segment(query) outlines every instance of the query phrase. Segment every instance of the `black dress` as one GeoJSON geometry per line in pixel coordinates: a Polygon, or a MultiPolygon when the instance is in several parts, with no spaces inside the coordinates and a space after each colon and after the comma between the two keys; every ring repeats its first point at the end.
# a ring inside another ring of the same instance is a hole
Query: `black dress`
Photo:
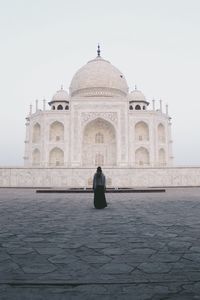
{"type": "Polygon", "coordinates": [[[100,175],[96,173],[94,176],[93,182],[94,196],[94,207],[97,209],[101,209],[107,207],[107,204],[105,196],[105,176],[102,174],[100,174],[100,175]]]}

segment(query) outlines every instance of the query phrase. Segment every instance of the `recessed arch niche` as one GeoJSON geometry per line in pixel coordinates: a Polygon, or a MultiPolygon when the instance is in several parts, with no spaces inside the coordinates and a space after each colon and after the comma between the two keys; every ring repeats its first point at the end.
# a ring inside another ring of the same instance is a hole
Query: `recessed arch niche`
{"type": "Polygon", "coordinates": [[[115,166],[117,162],[117,153],[116,132],[114,126],[108,121],[102,118],[97,118],[97,119],[90,121],[85,127],[83,131],[82,140],[82,165],[85,166],[103,165],[106,166],[115,166]]]}
{"type": "Polygon", "coordinates": [[[141,121],[135,124],[135,139],[138,141],[148,141],[149,139],[149,129],[148,124],[143,121],[141,121]]]}
{"type": "Polygon", "coordinates": [[[63,166],[64,164],[64,154],[63,150],[57,147],[56,147],[52,149],[49,154],[49,165],[52,166],[63,166]]]}
{"type": "Polygon", "coordinates": [[[64,139],[64,125],[60,122],[57,121],[53,122],[50,126],[50,134],[49,138],[51,142],[56,142],[63,141],[64,139]]]}
{"type": "Polygon", "coordinates": [[[149,152],[146,148],[142,147],[141,147],[137,149],[135,153],[135,161],[137,166],[145,166],[149,165],[149,152]]]}

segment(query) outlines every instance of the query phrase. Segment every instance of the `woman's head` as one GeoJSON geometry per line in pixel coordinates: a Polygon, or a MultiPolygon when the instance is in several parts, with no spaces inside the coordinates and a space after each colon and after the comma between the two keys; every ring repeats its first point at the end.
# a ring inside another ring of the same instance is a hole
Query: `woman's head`
{"type": "Polygon", "coordinates": [[[100,166],[98,166],[97,169],[97,173],[102,173],[102,170],[100,166]]]}

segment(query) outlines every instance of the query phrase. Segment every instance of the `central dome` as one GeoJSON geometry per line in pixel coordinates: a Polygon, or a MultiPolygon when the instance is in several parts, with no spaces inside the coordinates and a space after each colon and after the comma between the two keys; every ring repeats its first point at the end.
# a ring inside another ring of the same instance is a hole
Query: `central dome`
{"type": "Polygon", "coordinates": [[[96,56],[98,57],[90,61],[76,72],[71,82],[70,88],[70,92],[71,96],[90,97],[103,97],[126,96],[128,92],[128,86],[125,78],[123,74],[115,67],[108,61],[100,57],[102,56],[96,56]]]}

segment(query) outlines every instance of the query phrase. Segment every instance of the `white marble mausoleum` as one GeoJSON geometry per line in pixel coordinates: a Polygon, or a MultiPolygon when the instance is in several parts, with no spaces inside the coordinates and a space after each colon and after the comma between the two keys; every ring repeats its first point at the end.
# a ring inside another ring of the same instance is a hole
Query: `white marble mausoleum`
{"type": "Polygon", "coordinates": [[[69,92],[61,87],[47,104],[44,100],[41,108],[37,100],[34,110],[31,105],[28,117],[27,115],[24,163],[25,167],[54,168],[94,168],[99,165],[105,168],[161,168],[171,167],[173,163],[171,128],[171,119],[168,114],[168,106],[163,107],[161,100],[157,103],[153,100],[149,102],[141,91],[136,88],[130,92],[124,74],[100,55],[100,49],[98,46],[97,57],[91,60],[78,70],[73,77],[69,88],[69,92]]]}
{"type": "Polygon", "coordinates": [[[0,167],[0,187],[30,187],[34,188],[43,187],[50,188],[54,187],[65,188],[76,187],[80,188],[91,187],[93,175],[98,165],[102,166],[106,177],[107,187],[119,188],[152,187],[200,186],[200,167],[173,166],[172,142],[171,133],[171,119],[168,113],[168,106],[163,104],[161,100],[157,101],[153,100],[149,102],[141,91],[136,88],[132,91],[129,90],[124,74],[108,61],[101,57],[100,50],[98,46],[97,57],[91,60],[78,70],[73,77],[68,91],[62,88],[48,101],[48,106],[45,99],[42,104],[37,101],[34,108],[30,105],[30,111],[26,119],[26,131],[24,163],[24,167],[0,167]]]}

